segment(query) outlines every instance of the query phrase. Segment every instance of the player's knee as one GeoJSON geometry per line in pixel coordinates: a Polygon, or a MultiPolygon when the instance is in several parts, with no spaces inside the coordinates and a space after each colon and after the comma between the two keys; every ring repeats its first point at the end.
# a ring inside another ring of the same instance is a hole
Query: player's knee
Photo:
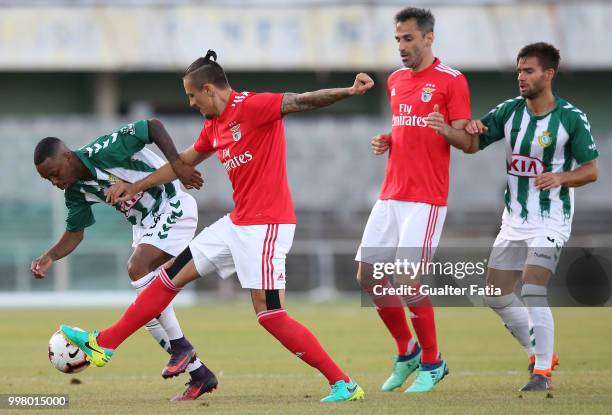
{"type": "Polygon", "coordinates": [[[367,270],[362,266],[360,266],[356,274],[356,280],[359,285],[362,289],[367,289],[371,287],[374,283],[374,280],[372,274],[367,270]]]}
{"type": "Polygon", "coordinates": [[[363,279],[361,269],[359,269],[356,274],[356,280],[360,287],[361,285],[362,287],[362,283],[363,279]]]}
{"type": "Polygon", "coordinates": [[[504,309],[508,307],[512,304],[513,300],[510,295],[496,296],[488,296],[484,295],[483,298],[484,303],[490,308],[494,310],[504,309]]]}
{"type": "Polygon", "coordinates": [[[136,258],[129,258],[127,266],[127,271],[129,276],[132,281],[135,281],[144,276],[150,272],[149,266],[142,261],[136,258]]]}

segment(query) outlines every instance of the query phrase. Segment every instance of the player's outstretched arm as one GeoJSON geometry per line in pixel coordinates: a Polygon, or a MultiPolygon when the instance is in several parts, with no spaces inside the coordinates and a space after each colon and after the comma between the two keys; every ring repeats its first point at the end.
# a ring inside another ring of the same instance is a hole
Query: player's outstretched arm
{"type": "Polygon", "coordinates": [[[58,242],[44,254],[32,261],[30,270],[36,278],[40,279],[45,277],[48,270],[51,266],[53,262],[58,260],[70,254],[80,243],[83,239],[84,235],[84,230],[74,232],[66,230],[58,242]]]}
{"type": "Polygon", "coordinates": [[[450,125],[446,123],[443,114],[440,113],[438,104],[436,104],[433,111],[424,119],[428,126],[444,137],[447,142],[454,147],[466,152],[471,148],[472,142],[472,135],[468,133],[465,129],[469,122],[469,120],[461,119],[452,121],[450,125]]]}
{"type": "Polygon", "coordinates": [[[328,106],[340,100],[353,96],[365,94],[366,91],[373,87],[374,83],[370,76],[364,73],[359,73],[356,76],[353,86],[346,88],[340,88],[324,89],[310,92],[300,93],[285,93],[282,100],[281,113],[284,114],[314,110],[320,108],[328,106]]]}
{"type": "MultiPolygon", "coordinates": [[[[138,193],[152,187],[170,182],[177,179],[177,176],[171,165],[167,163],[141,180],[134,183],[119,182],[109,188],[106,199],[107,203],[114,204],[129,201],[138,193]]],[[[179,154],[181,160],[187,165],[194,167],[210,156],[213,153],[199,153],[192,146],[179,154]]],[[[194,170],[197,176],[191,188],[200,189],[204,183],[201,174],[196,170],[194,170]]]]}
{"type": "Polygon", "coordinates": [[[562,186],[567,187],[579,187],[597,180],[598,176],[598,167],[597,160],[593,160],[579,166],[575,169],[571,171],[558,173],[546,172],[535,177],[535,186],[540,190],[550,190],[550,189],[562,186]]]}
{"type": "Polygon", "coordinates": [[[196,185],[200,176],[193,166],[186,163],[180,158],[172,139],[161,121],[154,119],[148,120],[149,136],[152,142],[154,142],[162,152],[168,161],[172,169],[176,174],[177,178],[181,181],[186,188],[191,188],[196,185]]]}

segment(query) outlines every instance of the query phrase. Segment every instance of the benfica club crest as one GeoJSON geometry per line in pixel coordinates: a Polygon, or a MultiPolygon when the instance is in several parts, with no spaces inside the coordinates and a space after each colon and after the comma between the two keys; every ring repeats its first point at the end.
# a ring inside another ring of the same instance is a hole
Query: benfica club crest
{"type": "Polygon", "coordinates": [[[238,123],[233,122],[229,124],[234,141],[238,142],[241,138],[240,124],[238,123]]]}
{"type": "Polygon", "coordinates": [[[431,101],[433,92],[435,91],[435,88],[428,87],[424,87],[422,91],[421,100],[426,103],[431,101]]]}

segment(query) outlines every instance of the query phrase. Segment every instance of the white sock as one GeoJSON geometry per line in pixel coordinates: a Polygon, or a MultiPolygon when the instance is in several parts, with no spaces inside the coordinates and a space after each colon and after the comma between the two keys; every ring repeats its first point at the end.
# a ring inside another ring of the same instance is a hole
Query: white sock
{"type": "Polygon", "coordinates": [[[204,365],[203,364],[200,360],[197,356],[193,363],[191,363],[187,366],[186,370],[191,373],[192,372],[197,369],[204,365]]]}
{"type": "Polygon", "coordinates": [[[523,302],[527,307],[530,323],[530,333],[532,337],[532,343],[535,353],[536,359],[534,369],[541,370],[547,370],[551,368],[554,346],[554,322],[551,310],[548,304],[546,287],[532,284],[524,284],[522,288],[522,293],[523,302]]]}
{"type": "MultiPolygon", "coordinates": [[[[181,329],[173,309],[172,304],[169,304],[167,308],[161,313],[159,317],[150,321],[145,327],[163,349],[170,353],[170,340],[178,339],[184,336],[181,329]]],[[[142,292],[156,277],[159,272],[159,269],[148,274],[136,281],[130,282],[136,289],[137,293],[142,292]]],[[[197,356],[193,363],[189,364],[186,369],[189,373],[204,365],[197,356]]]]}
{"type": "Polygon", "coordinates": [[[500,316],[505,326],[521,345],[529,357],[533,354],[533,350],[530,339],[529,328],[529,320],[528,313],[524,305],[514,293],[503,295],[504,296],[494,297],[484,296],[484,302],[500,316]]]}
{"type": "Polygon", "coordinates": [[[170,344],[168,336],[166,332],[163,328],[159,323],[157,319],[154,319],[145,325],[146,329],[158,343],[165,351],[170,352],[170,344]]]}
{"type": "MultiPolygon", "coordinates": [[[[147,324],[147,328],[159,343],[162,338],[158,338],[158,330],[149,330],[149,325],[154,328],[155,326],[154,322],[157,321],[166,334],[163,340],[174,340],[183,337],[183,334],[173,309],[172,304],[169,304],[167,308],[163,310],[159,317],[153,320],[147,324]]],[[[138,293],[142,292],[155,278],[160,270],[158,269],[131,283],[138,293]]]]}

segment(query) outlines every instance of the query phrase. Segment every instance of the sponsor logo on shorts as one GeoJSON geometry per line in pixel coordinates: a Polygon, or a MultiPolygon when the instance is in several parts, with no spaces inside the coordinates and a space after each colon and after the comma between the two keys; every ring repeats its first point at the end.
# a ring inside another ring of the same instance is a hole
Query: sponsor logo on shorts
{"type": "Polygon", "coordinates": [[[551,256],[550,255],[542,254],[535,252],[534,251],[534,256],[538,258],[543,258],[549,260],[551,260],[551,256]]]}

